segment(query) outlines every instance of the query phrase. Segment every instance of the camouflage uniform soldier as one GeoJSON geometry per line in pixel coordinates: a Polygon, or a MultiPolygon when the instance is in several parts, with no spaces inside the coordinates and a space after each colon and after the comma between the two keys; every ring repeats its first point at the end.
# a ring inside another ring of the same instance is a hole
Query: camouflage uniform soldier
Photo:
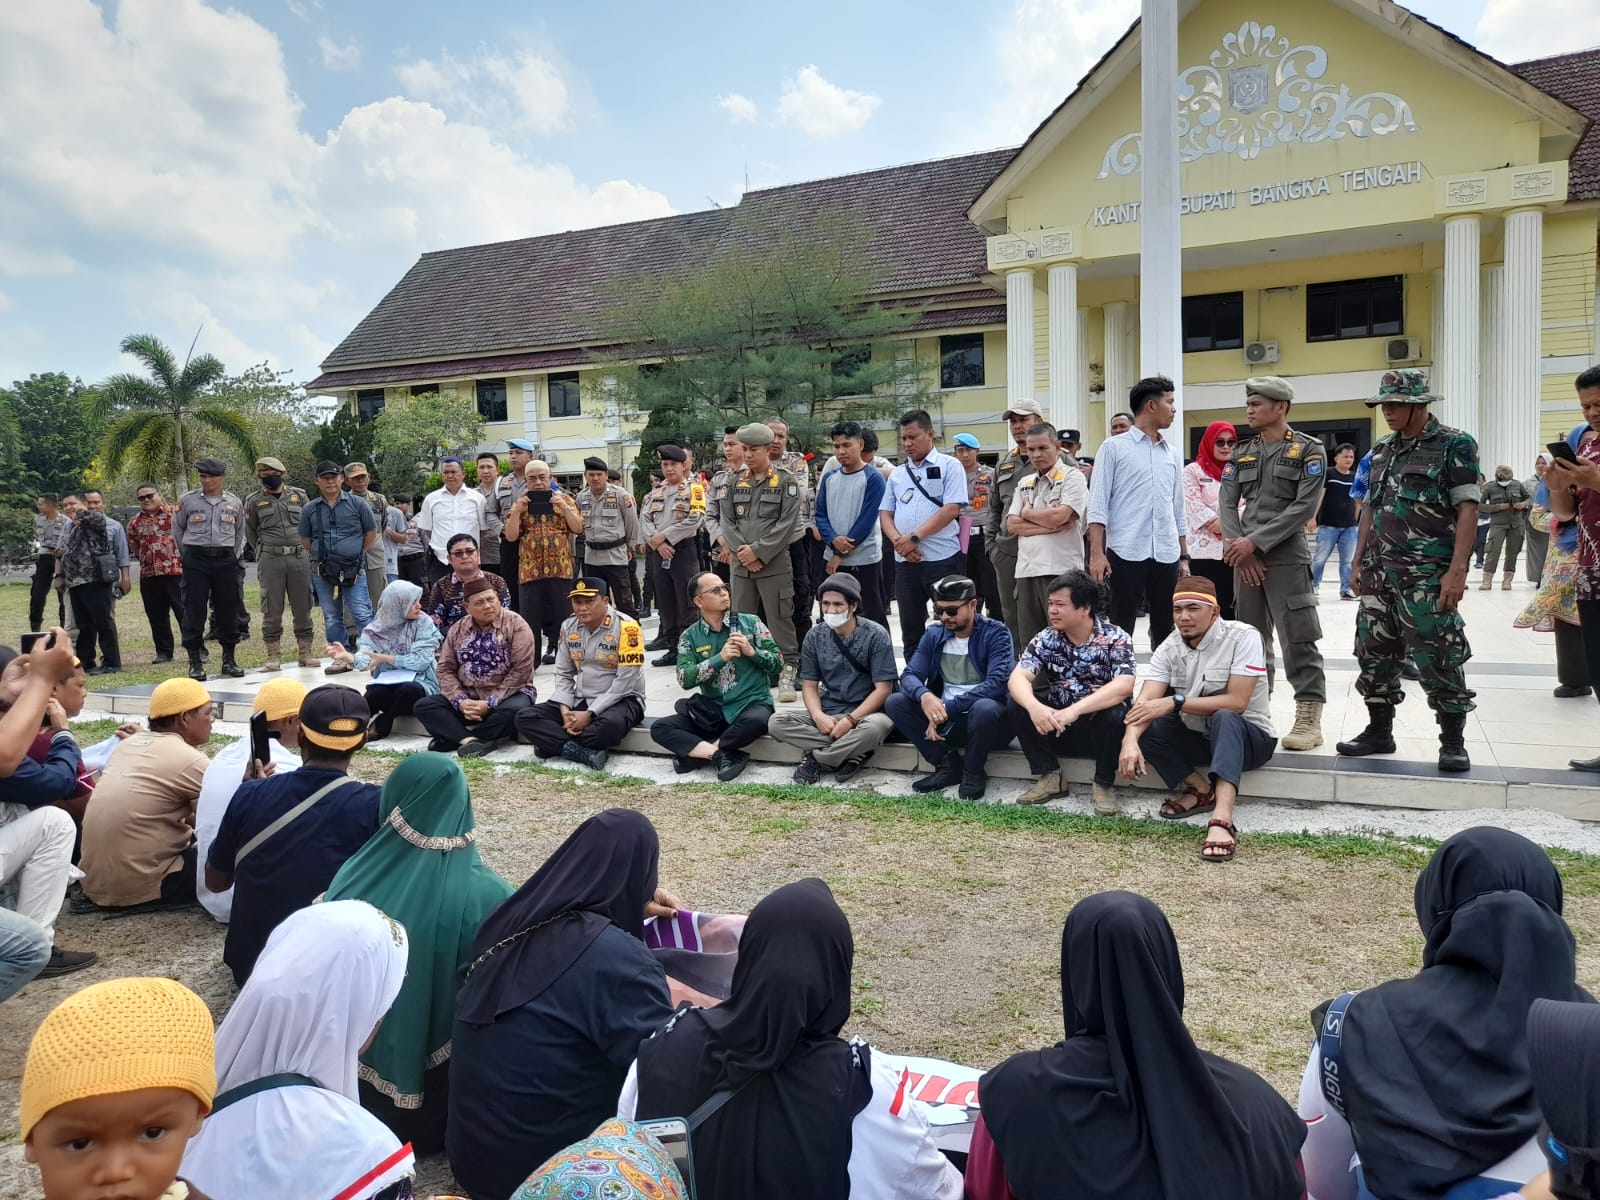
{"type": "Polygon", "coordinates": [[[1522,549],[1527,512],[1531,505],[1531,493],[1521,481],[1515,479],[1509,466],[1502,465],[1496,469],[1495,479],[1482,487],[1481,512],[1491,515],[1484,559],[1485,570],[1479,590],[1490,590],[1503,547],[1506,554],[1502,590],[1511,590],[1518,556],[1522,549]]]}
{"type": "Polygon", "coordinates": [[[1475,536],[1480,492],[1477,444],[1468,433],[1442,426],[1426,407],[1438,398],[1428,392],[1425,374],[1416,369],[1388,371],[1369,407],[1382,406],[1391,433],[1373,449],[1368,497],[1362,509],[1358,552],[1356,652],[1361,668],[1356,687],[1368,704],[1369,724],[1356,738],[1336,745],[1341,756],[1394,753],[1393,708],[1402,700],[1401,669],[1409,654],[1420,670],[1422,686],[1440,727],[1439,770],[1467,771],[1471,764],[1463,742],[1466,716],[1475,706],[1462,669],[1471,655],[1458,606],[1465,590],[1475,536]]]}

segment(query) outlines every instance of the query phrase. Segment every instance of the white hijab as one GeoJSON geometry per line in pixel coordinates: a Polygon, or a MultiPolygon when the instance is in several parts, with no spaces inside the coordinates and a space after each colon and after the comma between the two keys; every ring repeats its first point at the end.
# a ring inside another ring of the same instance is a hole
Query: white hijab
{"type": "Polygon", "coordinates": [[[413,1157],[384,1125],[358,1106],[358,1053],[400,991],[408,962],[405,930],[365,901],[343,900],[300,909],[274,929],[252,973],[217,1033],[218,1094],[277,1073],[297,1073],[314,1079],[319,1086],[285,1086],[255,1093],[210,1116],[184,1153],[180,1176],[217,1200],[271,1195],[317,1200],[367,1198],[415,1172],[413,1157]]]}

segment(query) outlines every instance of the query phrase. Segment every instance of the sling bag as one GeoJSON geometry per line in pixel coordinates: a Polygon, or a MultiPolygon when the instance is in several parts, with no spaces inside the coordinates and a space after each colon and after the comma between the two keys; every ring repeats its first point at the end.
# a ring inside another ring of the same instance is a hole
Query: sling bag
{"type": "Polygon", "coordinates": [[[1318,1035],[1318,1042],[1321,1059],[1320,1075],[1323,1094],[1329,1105],[1342,1117],[1348,1119],[1345,1105],[1342,1054],[1342,1033],[1346,1012],[1357,992],[1349,991],[1332,1001],[1325,1014],[1318,1035]]]}
{"type": "Polygon", "coordinates": [[[235,872],[247,856],[309,810],[319,801],[336,790],[348,784],[356,784],[361,782],[347,775],[327,784],[278,817],[247,841],[236,854],[234,864],[235,872]]]}

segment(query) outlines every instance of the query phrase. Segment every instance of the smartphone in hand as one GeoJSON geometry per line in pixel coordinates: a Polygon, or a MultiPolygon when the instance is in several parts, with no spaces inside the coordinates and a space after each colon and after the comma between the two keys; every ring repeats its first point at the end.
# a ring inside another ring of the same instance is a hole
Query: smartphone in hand
{"type": "Polygon", "coordinates": [[[250,719],[250,730],[251,756],[254,761],[259,763],[264,767],[272,761],[271,755],[269,723],[265,712],[255,712],[250,719]]]}

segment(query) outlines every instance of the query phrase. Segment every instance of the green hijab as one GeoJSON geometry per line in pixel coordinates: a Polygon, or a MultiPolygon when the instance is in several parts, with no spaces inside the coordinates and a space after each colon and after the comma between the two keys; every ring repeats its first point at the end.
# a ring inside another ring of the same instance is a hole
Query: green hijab
{"type": "Polygon", "coordinates": [[[404,985],[369,1048],[360,1057],[360,1077],[402,1109],[421,1107],[426,1071],[448,1061],[456,997],[477,931],[485,916],[512,893],[511,885],[484,865],[474,844],[476,833],[466,779],[456,759],[439,753],[421,753],[406,757],[390,774],[382,792],[380,830],[340,868],[326,892],[326,901],[360,898],[403,925],[408,935],[408,965],[404,985]]]}

